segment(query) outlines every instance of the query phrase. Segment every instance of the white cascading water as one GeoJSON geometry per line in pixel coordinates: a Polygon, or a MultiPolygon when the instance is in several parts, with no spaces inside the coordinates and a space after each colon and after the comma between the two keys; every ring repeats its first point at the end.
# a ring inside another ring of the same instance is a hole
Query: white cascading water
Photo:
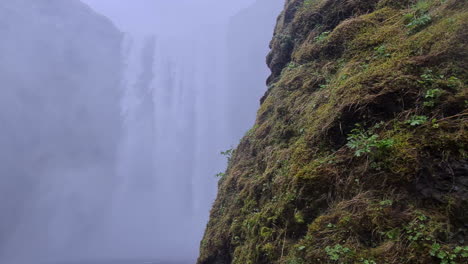
{"type": "Polygon", "coordinates": [[[209,209],[216,193],[216,174],[225,168],[225,158],[218,153],[229,147],[229,133],[226,133],[227,121],[224,107],[226,98],[224,88],[226,72],[223,63],[225,54],[222,31],[214,28],[202,36],[185,35],[159,39],[157,35],[151,36],[127,37],[124,47],[127,70],[123,102],[124,134],[121,147],[118,174],[120,183],[113,195],[112,211],[104,228],[103,234],[99,234],[96,241],[109,245],[106,251],[99,247],[99,252],[93,253],[102,258],[123,258],[127,256],[156,257],[163,260],[167,259],[194,262],[198,252],[198,248],[208,216],[209,209]]]}
{"type": "MultiPolygon", "coordinates": [[[[138,0],[118,3],[113,0],[82,0],[95,8],[92,3],[106,3],[107,8],[120,10],[120,14],[106,14],[105,8],[95,10],[109,16],[126,34],[122,49],[125,70],[122,79],[121,117],[123,126],[122,133],[112,126],[101,132],[104,136],[108,132],[120,141],[117,152],[117,167],[92,156],[88,158],[93,162],[79,163],[73,167],[59,160],[52,166],[48,166],[34,186],[30,201],[25,202],[24,214],[4,245],[0,245],[0,262],[9,264],[58,263],[113,263],[138,264],[146,262],[191,264],[195,262],[212,203],[216,195],[217,181],[216,174],[225,170],[226,158],[219,153],[236,145],[240,136],[238,131],[234,132],[230,128],[237,126],[248,127],[246,123],[232,124],[232,110],[243,106],[243,112],[251,112],[253,118],[257,107],[255,103],[232,102],[235,86],[244,84],[241,80],[228,86],[228,22],[230,17],[249,4],[259,0],[240,0],[236,2],[216,0],[138,0]],[[126,27],[125,20],[134,24],[126,27]]],[[[96,102],[97,106],[90,115],[106,112],[105,95],[89,93],[93,96],[75,99],[96,102]]],[[[79,87],[85,91],[94,91],[100,83],[79,87]]],[[[243,67],[242,63],[251,63],[247,55],[234,68],[243,67]]],[[[96,136],[96,142],[77,142],[77,144],[98,144],[103,139],[96,136]]],[[[250,67],[265,71],[263,62],[257,61],[260,66],[250,67]]],[[[248,55],[249,49],[240,48],[238,52],[248,55]]],[[[272,29],[275,14],[271,11],[270,16],[272,29]]],[[[265,47],[266,56],[268,40],[260,41],[265,47]]],[[[42,0],[54,6],[57,2],[42,0]]],[[[108,59],[112,65],[120,64],[108,59]]],[[[109,115],[118,118],[118,113],[109,115]]],[[[259,74],[261,84],[264,77],[259,74]]],[[[91,71],[90,80],[95,77],[91,71]]],[[[104,79],[110,76],[97,76],[104,79]]],[[[27,6],[29,0],[23,0],[27,6]]]]}
{"type": "MultiPolygon", "coordinates": [[[[215,6],[211,0],[181,2],[180,8],[186,8],[184,14],[192,14],[186,18],[181,14],[169,13],[164,16],[172,18],[148,33],[128,33],[123,52],[126,61],[125,90],[122,105],[125,124],[119,164],[119,185],[114,193],[112,211],[104,227],[105,233],[97,235],[96,243],[108,245],[107,251],[100,246],[90,246],[99,250],[93,255],[103,258],[121,259],[130,256],[138,256],[142,258],[179,261],[194,264],[211,206],[216,194],[217,182],[215,175],[225,170],[226,158],[219,153],[236,145],[239,139],[238,133],[228,129],[236,124],[230,124],[229,109],[232,85],[228,86],[228,24],[230,17],[254,0],[241,1],[236,4],[219,3],[215,6]],[[217,10],[224,5],[230,6],[230,12],[217,10]]],[[[273,10],[265,19],[271,20],[269,28],[272,32],[275,14],[273,10]]],[[[271,33],[267,33],[263,44],[266,56],[268,39],[271,33]]],[[[257,105],[249,106],[253,118],[257,105]]],[[[275,2],[278,10],[281,4],[280,0],[275,2]]],[[[250,124],[237,124],[243,128],[250,124]]],[[[264,76],[259,74],[259,84],[264,76]]],[[[237,102],[239,107],[243,107],[243,102],[237,102]]],[[[265,68],[259,67],[261,73],[265,68]]],[[[257,65],[263,65],[259,60],[257,65]]]]}

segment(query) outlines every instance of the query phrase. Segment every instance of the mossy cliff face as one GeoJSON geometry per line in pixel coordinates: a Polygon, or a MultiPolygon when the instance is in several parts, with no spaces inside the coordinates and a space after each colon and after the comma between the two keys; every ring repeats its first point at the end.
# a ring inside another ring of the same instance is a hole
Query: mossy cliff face
{"type": "Polygon", "coordinates": [[[263,98],[255,126],[246,134],[230,159],[226,175],[220,180],[219,191],[201,247],[200,264],[252,263],[463,263],[468,260],[468,170],[467,95],[468,69],[468,1],[454,0],[288,0],[278,22],[268,59],[272,74],[268,80],[269,90],[263,98]]]}

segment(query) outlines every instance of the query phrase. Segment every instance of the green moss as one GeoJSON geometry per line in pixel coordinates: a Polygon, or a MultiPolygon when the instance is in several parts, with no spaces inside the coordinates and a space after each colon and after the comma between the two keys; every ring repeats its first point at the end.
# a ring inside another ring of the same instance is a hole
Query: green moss
{"type": "MultiPolygon", "coordinates": [[[[466,1],[361,0],[357,1],[317,0],[308,1],[292,0],[286,4],[285,13],[280,18],[272,45],[272,55],[284,67],[272,75],[268,92],[263,99],[254,128],[248,132],[234,153],[225,177],[220,182],[219,192],[201,248],[200,264],[223,263],[281,264],[316,263],[441,263],[443,259],[436,257],[439,252],[452,252],[462,245],[459,240],[460,234],[466,234],[468,199],[465,186],[454,180],[464,172],[468,150],[467,94],[468,72],[466,66],[466,29],[468,25],[468,7],[466,1]],[[371,146],[368,152],[358,157],[348,143],[348,136],[358,123],[379,141],[392,142],[385,147],[371,146]],[[423,22],[423,16],[430,16],[430,21],[423,22]]],[[[458,255],[456,261],[463,261],[458,255]]]]}

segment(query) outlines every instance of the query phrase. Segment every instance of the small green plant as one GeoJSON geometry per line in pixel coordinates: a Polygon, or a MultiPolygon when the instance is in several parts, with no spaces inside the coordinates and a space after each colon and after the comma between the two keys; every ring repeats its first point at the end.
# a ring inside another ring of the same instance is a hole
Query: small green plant
{"type": "Polygon", "coordinates": [[[362,70],[366,71],[370,68],[370,64],[366,62],[364,62],[360,64],[360,66],[362,69],[362,70]]]}
{"type": "Polygon", "coordinates": [[[303,3],[303,7],[307,7],[311,5],[312,5],[313,1],[314,0],[305,0],[303,3]]]}
{"type": "Polygon", "coordinates": [[[375,48],[375,57],[382,58],[387,58],[391,57],[391,54],[387,52],[387,49],[385,44],[375,48]]]}
{"type": "Polygon", "coordinates": [[[330,260],[337,261],[341,259],[344,256],[350,253],[351,251],[352,250],[339,244],[338,244],[333,247],[327,246],[325,249],[326,252],[330,260]]]}
{"type": "Polygon", "coordinates": [[[411,20],[406,26],[409,30],[409,34],[413,34],[418,32],[428,25],[432,22],[432,18],[429,14],[425,14],[420,16],[413,15],[413,18],[412,16],[411,20]]]}
{"type": "Polygon", "coordinates": [[[215,175],[217,178],[223,178],[226,174],[222,172],[218,173],[215,175]]]}
{"type": "Polygon", "coordinates": [[[260,235],[264,238],[268,238],[269,237],[273,234],[273,230],[271,228],[265,227],[261,227],[260,231],[260,235]]]}
{"type": "Polygon", "coordinates": [[[438,75],[434,73],[431,69],[427,69],[423,74],[422,73],[418,82],[426,91],[424,97],[425,100],[423,104],[426,107],[434,107],[438,102],[439,98],[444,92],[444,90],[438,88],[444,86],[451,88],[457,88],[460,84],[459,79],[453,76],[447,79],[444,75],[438,75]]]}
{"type": "Polygon", "coordinates": [[[433,119],[431,120],[432,126],[433,128],[437,129],[441,126],[437,123],[437,119],[433,119]]]}
{"type": "MultiPolygon", "coordinates": [[[[227,151],[222,151],[220,154],[226,157],[227,157],[228,163],[230,163],[232,156],[234,152],[234,149],[230,148],[232,149],[225,150],[227,151]]],[[[226,176],[226,173],[221,172],[214,175],[218,178],[222,178],[226,176]]]]}
{"type": "Polygon", "coordinates": [[[427,225],[429,220],[427,216],[421,213],[419,213],[416,218],[405,227],[406,234],[409,241],[417,242],[418,241],[433,241],[434,239],[433,235],[428,231],[428,227],[427,225]]]}
{"type": "Polygon", "coordinates": [[[320,43],[321,42],[322,42],[327,39],[331,32],[329,31],[325,31],[321,33],[321,34],[314,38],[315,41],[320,43]]]}
{"type": "Polygon", "coordinates": [[[394,139],[379,139],[379,135],[375,134],[373,131],[381,125],[376,125],[371,129],[366,131],[358,124],[351,132],[348,136],[348,141],[347,146],[355,151],[355,156],[359,157],[365,154],[369,154],[376,150],[384,150],[389,148],[394,145],[394,139]]]}
{"type": "Polygon", "coordinates": [[[377,264],[374,260],[370,260],[362,259],[362,263],[365,264],[377,264]]]}
{"type": "Polygon", "coordinates": [[[446,86],[450,88],[457,88],[462,85],[462,83],[460,79],[454,76],[450,76],[449,78],[445,78],[447,77],[443,75],[438,75],[434,73],[431,69],[427,69],[424,73],[420,75],[420,79],[417,82],[426,88],[436,88],[442,85],[442,86],[446,86]]]}
{"type": "Polygon", "coordinates": [[[468,258],[468,246],[462,246],[464,247],[458,246],[454,249],[454,253],[457,254],[458,254],[463,258],[468,258]]]}
{"type": "Polygon", "coordinates": [[[304,214],[303,216],[302,212],[298,211],[300,212],[296,212],[294,216],[296,223],[303,224],[305,223],[304,214]]]}
{"type": "Polygon", "coordinates": [[[293,69],[298,67],[299,65],[294,62],[290,62],[287,66],[287,69],[293,69]]]}
{"type": "Polygon", "coordinates": [[[429,107],[434,107],[438,101],[438,100],[443,93],[443,90],[437,88],[435,89],[431,89],[427,90],[425,96],[424,95],[425,101],[423,104],[424,106],[429,107]]]}
{"type": "Polygon", "coordinates": [[[393,205],[393,200],[384,200],[380,202],[379,201],[379,205],[383,207],[388,207],[393,205]]]}
{"type": "Polygon", "coordinates": [[[232,149],[225,150],[227,151],[222,151],[220,154],[226,157],[227,157],[228,161],[230,161],[234,152],[234,149],[230,148],[232,149]]]}
{"type": "Polygon", "coordinates": [[[427,0],[419,0],[412,8],[417,12],[425,13],[426,12],[430,9],[431,5],[431,3],[427,0]]]}
{"type": "Polygon", "coordinates": [[[427,122],[428,121],[428,117],[426,116],[421,116],[415,115],[417,116],[413,116],[408,120],[404,123],[411,125],[409,126],[419,126],[427,122]]]}
{"type": "Polygon", "coordinates": [[[384,235],[388,238],[392,240],[398,239],[400,235],[401,231],[399,228],[395,228],[391,230],[384,233],[384,235]]]}
{"type": "Polygon", "coordinates": [[[353,133],[348,136],[348,142],[347,146],[355,150],[355,156],[359,157],[367,153],[371,153],[373,147],[375,147],[378,139],[378,135],[370,135],[364,131],[355,129],[351,132],[353,133]]]}
{"type": "Polygon", "coordinates": [[[258,127],[257,123],[256,125],[255,125],[247,131],[244,135],[244,137],[248,137],[253,136],[255,132],[258,127]]]}
{"type": "MultiPolygon", "coordinates": [[[[431,7],[431,0],[418,0],[411,8],[411,12],[407,14],[404,16],[406,25],[411,27],[415,20],[425,15],[429,12],[429,10],[431,7]]],[[[411,32],[409,33],[413,33],[415,32],[411,32]]]]}
{"type": "Polygon", "coordinates": [[[451,88],[457,88],[461,86],[462,84],[461,80],[458,78],[454,76],[452,76],[447,79],[447,86],[451,88]]]}
{"type": "Polygon", "coordinates": [[[438,75],[440,76],[435,75],[432,70],[428,69],[420,76],[420,80],[418,80],[419,83],[426,87],[430,87],[438,80],[444,79],[444,76],[442,75],[438,75]]]}
{"type": "Polygon", "coordinates": [[[351,76],[348,74],[344,74],[340,77],[340,81],[345,81],[351,76]]]}
{"type": "Polygon", "coordinates": [[[304,251],[302,250],[306,249],[306,246],[299,246],[296,248],[300,251],[304,251]]]}
{"type": "Polygon", "coordinates": [[[331,80],[327,79],[324,84],[320,84],[319,87],[321,89],[325,89],[329,86],[330,82],[330,81],[331,80]]]}
{"type": "Polygon", "coordinates": [[[441,244],[437,243],[433,243],[431,247],[430,254],[430,255],[439,259],[441,264],[457,264],[456,260],[464,258],[462,259],[468,258],[468,246],[463,246],[465,247],[458,246],[452,250],[452,249],[448,248],[444,248],[441,244]]]}

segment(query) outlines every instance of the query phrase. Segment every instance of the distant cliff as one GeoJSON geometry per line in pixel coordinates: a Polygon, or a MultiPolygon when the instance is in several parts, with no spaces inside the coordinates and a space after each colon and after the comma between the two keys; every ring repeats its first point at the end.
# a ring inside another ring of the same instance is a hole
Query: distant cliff
{"type": "MultiPolygon", "coordinates": [[[[80,208],[81,198],[73,191],[65,188],[86,188],[90,197],[97,191],[80,183],[99,182],[114,173],[116,149],[120,132],[120,104],[121,46],[122,34],[108,21],[77,0],[15,0],[0,2],[0,82],[1,86],[0,103],[0,176],[0,209],[2,213],[0,220],[0,251],[13,243],[22,244],[24,251],[34,256],[37,252],[26,250],[35,243],[39,247],[50,246],[50,241],[35,232],[47,233],[47,226],[52,223],[47,219],[57,216],[49,207],[42,207],[41,212],[35,211],[46,198],[56,202],[74,200],[69,205],[69,212],[84,230],[74,230],[83,235],[89,228],[85,215],[96,208],[80,208]],[[38,228],[33,231],[25,229],[26,221],[35,222],[38,228]],[[63,196],[55,197],[52,188],[62,188],[63,196]],[[22,243],[19,238],[22,232],[31,233],[22,243]],[[53,186],[52,181],[61,186],[53,186]]],[[[24,255],[9,248],[6,253],[18,256],[24,255]]]]}
{"type": "Polygon", "coordinates": [[[272,73],[268,80],[269,88],[262,100],[255,125],[248,132],[230,157],[227,171],[220,181],[218,197],[211,212],[211,217],[202,244],[198,264],[345,263],[466,263],[468,255],[468,152],[467,113],[468,51],[468,1],[451,0],[288,0],[277,24],[267,61],[272,73]]]}

